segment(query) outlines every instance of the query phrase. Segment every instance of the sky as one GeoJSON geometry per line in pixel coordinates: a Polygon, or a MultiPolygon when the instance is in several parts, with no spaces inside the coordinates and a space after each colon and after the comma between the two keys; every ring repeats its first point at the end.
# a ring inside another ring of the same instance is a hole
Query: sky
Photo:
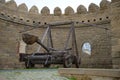
{"type": "Polygon", "coordinates": [[[90,43],[86,42],[88,43],[84,43],[82,47],[82,51],[90,55],[91,55],[91,47],[90,43]]]}
{"type": "MultiPolygon", "coordinates": [[[[46,6],[50,9],[50,13],[53,13],[55,7],[60,7],[62,11],[63,14],[65,9],[65,8],[69,6],[71,6],[74,10],[76,13],[76,10],[79,5],[84,5],[87,9],[90,3],[94,3],[98,5],[99,5],[99,3],[103,0],[14,0],[17,4],[18,5],[23,4],[21,3],[26,3],[26,4],[28,7],[29,10],[33,5],[36,5],[40,11],[44,6],[46,6]]],[[[9,1],[11,0],[7,0],[5,1],[9,1]]],[[[110,1],[112,0],[107,0],[110,1]]]]}

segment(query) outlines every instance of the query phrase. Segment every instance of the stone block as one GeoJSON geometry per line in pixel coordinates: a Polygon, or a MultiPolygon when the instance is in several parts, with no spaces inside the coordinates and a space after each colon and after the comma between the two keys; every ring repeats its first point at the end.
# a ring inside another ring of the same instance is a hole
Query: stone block
{"type": "Polygon", "coordinates": [[[119,39],[120,38],[112,38],[111,41],[112,46],[114,46],[120,44],[119,39]]]}
{"type": "Polygon", "coordinates": [[[119,0],[112,0],[113,4],[115,2],[119,2],[119,0]]]}
{"type": "Polygon", "coordinates": [[[113,68],[116,69],[120,69],[120,64],[118,65],[114,65],[113,63],[113,68]]]}
{"type": "Polygon", "coordinates": [[[114,45],[116,46],[112,46],[112,50],[113,52],[116,51],[120,51],[120,45],[114,45]]]}
{"type": "Polygon", "coordinates": [[[112,62],[114,66],[115,65],[120,65],[120,58],[113,58],[112,62]]]}
{"type": "Polygon", "coordinates": [[[112,77],[108,77],[96,76],[92,76],[92,80],[114,80],[114,78],[112,77]]]}
{"type": "MultiPolygon", "coordinates": [[[[62,74],[75,75],[86,75],[91,76],[95,76],[99,77],[97,76],[102,77],[111,77],[116,78],[114,77],[119,78],[120,78],[120,69],[98,69],[84,68],[59,68],[59,73],[62,74]]],[[[104,79],[99,79],[102,80],[104,79]]]]}
{"type": "Polygon", "coordinates": [[[112,38],[111,41],[112,46],[119,45],[120,45],[120,38],[112,38]]]}
{"type": "Polygon", "coordinates": [[[120,51],[112,51],[111,55],[112,55],[113,58],[120,58],[120,51]]]}
{"type": "Polygon", "coordinates": [[[120,45],[120,37],[118,40],[118,45],[120,45]]]}
{"type": "MultiPolygon", "coordinates": [[[[116,29],[113,29],[112,32],[112,36],[117,37],[115,38],[120,38],[120,28],[116,29]]],[[[117,27],[119,25],[118,23],[117,27]]]]}

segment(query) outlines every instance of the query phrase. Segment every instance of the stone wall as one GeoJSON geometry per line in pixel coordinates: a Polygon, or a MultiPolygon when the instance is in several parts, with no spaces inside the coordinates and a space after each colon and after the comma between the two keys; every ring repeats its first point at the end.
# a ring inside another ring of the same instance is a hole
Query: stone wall
{"type": "Polygon", "coordinates": [[[70,69],[64,68],[60,68],[59,71],[60,75],[63,76],[67,77],[71,79],[80,80],[120,80],[120,75],[119,77],[120,73],[120,69],[94,69],[80,68],[79,69],[75,68],[68,68],[70,69]]]}
{"type": "MultiPolygon", "coordinates": [[[[70,21],[76,21],[75,26],[77,40],[77,44],[81,58],[82,62],[81,63],[81,67],[88,67],[107,68],[112,68],[111,48],[111,18],[109,8],[110,10],[110,5],[111,3],[105,0],[102,0],[100,4],[100,7],[95,4],[91,3],[88,9],[89,9],[87,12],[86,8],[82,5],[78,6],[77,11],[77,13],[75,13],[73,9],[70,6],[65,9],[65,13],[63,14],[61,13],[61,9],[58,7],[57,6],[54,10],[54,14],[50,14],[50,11],[48,7],[44,7],[41,11],[40,15],[38,9],[36,6],[33,6],[28,12],[28,9],[26,5],[24,3],[20,5],[16,5],[16,3],[12,0],[8,2],[3,1],[5,0],[0,0],[0,35],[1,33],[0,42],[0,68],[22,68],[23,66],[23,64],[19,62],[18,45],[19,42],[21,37],[21,33],[18,33],[21,31],[33,28],[34,27],[38,27],[44,24],[48,24],[53,22],[70,21]],[[84,42],[88,42],[91,44],[92,48],[92,53],[91,55],[83,54],[81,48],[84,42]],[[87,24],[95,24],[93,25],[85,25],[87,24]],[[106,29],[107,27],[107,31],[106,29]]],[[[69,31],[69,26],[60,26],[58,27],[53,27],[52,29],[52,33],[54,45],[56,48],[61,49],[66,39],[67,32],[69,31]]],[[[42,27],[26,32],[34,35],[39,36],[41,37],[44,32],[46,28],[45,27],[42,27]]],[[[28,48],[27,51],[29,53],[35,52],[38,46],[39,45],[35,44],[31,46],[26,47],[28,48]]]]}
{"type": "Polygon", "coordinates": [[[113,65],[113,68],[119,68],[120,70],[120,25],[119,27],[120,21],[120,1],[118,0],[112,0],[111,11],[111,17],[112,15],[111,20],[112,20],[111,24],[112,38],[112,56],[113,60],[112,58],[113,65]]]}

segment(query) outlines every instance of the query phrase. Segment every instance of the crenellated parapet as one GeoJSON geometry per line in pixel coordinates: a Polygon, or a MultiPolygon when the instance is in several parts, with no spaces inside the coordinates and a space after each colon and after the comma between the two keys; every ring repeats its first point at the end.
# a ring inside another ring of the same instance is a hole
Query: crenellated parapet
{"type": "MultiPolygon", "coordinates": [[[[18,6],[14,0],[11,0],[7,2],[4,1],[6,0],[0,0],[0,4],[5,6],[11,9],[16,10],[17,8],[18,11],[25,12],[23,11],[37,14],[39,14],[39,9],[35,6],[35,5],[31,7],[29,11],[28,12],[28,8],[25,3],[23,3],[19,5],[18,6]]],[[[104,10],[109,8],[110,6],[110,2],[106,0],[102,0],[100,3],[100,7],[98,5],[97,5],[93,3],[90,4],[88,8],[88,14],[90,12],[95,13],[93,12],[98,12],[99,10],[99,8],[101,9],[100,10],[104,10]]],[[[87,12],[87,8],[84,8],[86,7],[82,5],[78,5],[77,12],[75,12],[79,14],[80,13],[86,13],[87,12]]],[[[68,14],[66,15],[70,14],[68,15],[74,14],[75,14],[75,13],[72,7],[68,6],[69,7],[66,7],[64,11],[66,12],[63,14],[68,14]]],[[[48,14],[46,15],[50,14],[50,11],[48,7],[46,5],[45,8],[44,6],[40,12],[42,12],[40,14],[46,14],[44,15],[48,14]]],[[[58,7],[57,6],[54,10],[54,14],[58,13],[61,14],[61,9],[58,7]]]]}
{"type": "Polygon", "coordinates": [[[43,7],[40,11],[37,7],[38,6],[32,6],[28,11],[28,8],[25,3],[23,3],[19,5],[18,6],[14,0],[13,0],[6,2],[4,1],[6,0],[0,0],[0,13],[1,17],[2,17],[7,20],[15,21],[15,22],[27,24],[32,25],[38,25],[42,24],[56,21],[71,20],[76,20],[81,22],[90,23],[103,22],[101,21],[109,20],[109,14],[108,10],[110,6],[110,2],[106,0],[102,0],[100,3],[100,6],[97,5],[93,3],[90,4],[88,8],[88,12],[86,7],[82,5],[78,5],[76,12],[77,11],[76,13],[75,10],[71,7],[70,6],[66,7],[63,14],[62,13],[61,9],[58,7],[55,8],[53,12],[55,13],[51,14],[50,15],[50,10],[47,6],[43,7]]]}

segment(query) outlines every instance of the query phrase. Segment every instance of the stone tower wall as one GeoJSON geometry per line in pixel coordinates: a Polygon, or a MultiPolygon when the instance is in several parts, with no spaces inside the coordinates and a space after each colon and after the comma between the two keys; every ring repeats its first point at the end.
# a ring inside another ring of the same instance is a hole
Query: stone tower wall
{"type": "MultiPolygon", "coordinates": [[[[112,4],[108,1],[104,0],[101,1],[100,6],[100,7],[93,3],[91,3],[88,9],[88,12],[87,9],[82,5],[78,6],[76,14],[73,9],[69,6],[65,9],[65,13],[63,14],[61,13],[61,9],[58,7],[57,6],[54,10],[54,14],[50,14],[50,11],[48,7],[44,7],[41,11],[41,13],[39,13],[38,7],[34,6],[28,11],[28,9],[26,5],[24,3],[20,5],[16,5],[16,4],[17,3],[12,0],[8,2],[3,1],[5,0],[0,0],[0,48],[0,68],[22,68],[23,66],[23,64],[19,62],[18,45],[19,42],[21,37],[21,33],[18,33],[21,31],[30,29],[34,27],[37,27],[44,24],[48,24],[53,22],[70,21],[77,21],[75,24],[76,35],[77,39],[77,44],[80,55],[82,60],[81,65],[81,67],[108,68],[112,68],[111,48],[111,27],[110,4],[112,4]],[[91,55],[87,55],[83,53],[81,49],[83,44],[83,43],[88,42],[91,44],[92,49],[92,53],[91,55]],[[90,24],[94,24],[96,26],[86,25],[81,24],[78,22],[90,24]],[[105,29],[106,27],[107,29],[107,30],[105,29]]],[[[69,29],[69,26],[60,26],[58,27],[54,27],[52,28],[52,32],[53,40],[55,48],[62,48],[67,36],[66,36],[69,29]]],[[[26,32],[27,33],[33,34],[41,37],[44,32],[46,28],[45,27],[42,27],[26,32]]],[[[28,46],[27,48],[27,52],[30,53],[35,52],[38,46],[39,45],[35,44],[31,46],[28,46]]]]}
{"type": "Polygon", "coordinates": [[[112,39],[112,51],[111,55],[112,53],[112,58],[113,68],[117,68],[120,69],[120,25],[119,27],[120,23],[120,1],[118,0],[112,0],[111,11],[111,21],[112,19],[111,25],[112,39]]]}

